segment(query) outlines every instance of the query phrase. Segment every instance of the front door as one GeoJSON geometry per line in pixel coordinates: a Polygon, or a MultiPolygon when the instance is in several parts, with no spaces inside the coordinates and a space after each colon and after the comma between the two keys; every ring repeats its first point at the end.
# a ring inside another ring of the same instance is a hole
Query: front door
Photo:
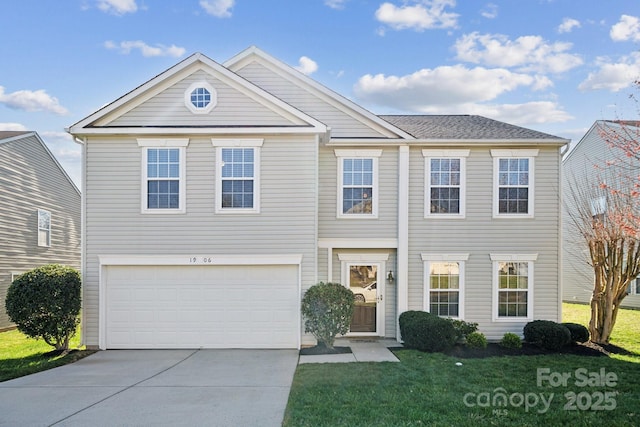
{"type": "Polygon", "coordinates": [[[349,333],[361,335],[379,335],[383,333],[382,329],[384,312],[383,311],[384,272],[380,263],[360,263],[356,264],[348,264],[347,279],[349,289],[353,292],[355,299],[355,306],[349,333]]]}

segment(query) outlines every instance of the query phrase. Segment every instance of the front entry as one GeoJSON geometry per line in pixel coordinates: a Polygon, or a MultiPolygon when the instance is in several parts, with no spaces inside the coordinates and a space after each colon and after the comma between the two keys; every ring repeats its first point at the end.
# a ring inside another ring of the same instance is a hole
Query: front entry
{"type": "Polygon", "coordinates": [[[343,276],[345,280],[342,282],[353,292],[355,299],[355,306],[349,332],[352,335],[361,335],[384,336],[384,282],[385,278],[384,271],[384,262],[379,262],[356,261],[358,262],[347,262],[343,263],[343,276]]]}

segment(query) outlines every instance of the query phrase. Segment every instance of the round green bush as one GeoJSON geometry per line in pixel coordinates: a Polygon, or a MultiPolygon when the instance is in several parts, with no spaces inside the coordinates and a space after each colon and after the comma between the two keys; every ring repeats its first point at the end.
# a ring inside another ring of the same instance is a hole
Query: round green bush
{"type": "Polygon", "coordinates": [[[468,322],[459,319],[445,318],[451,322],[455,329],[457,334],[457,341],[463,341],[470,334],[478,330],[478,323],[468,322]]]}
{"type": "Polygon", "coordinates": [[[5,304],[7,314],[21,332],[30,337],[42,339],[57,350],[68,350],[70,338],[75,334],[79,321],[79,315],[81,307],[81,280],[79,272],[70,267],[56,264],[50,264],[32,270],[17,277],[10,286],[7,293],[5,304]]]}
{"type": "Polygon", "coordinates": [[[571,341],[574,343],[583,343],[589,341],[590,337],[589,329],[583,325],[575,323],[566,322],[562,323],[569,331],[571,335],[571,341]]]}
{"type": "Polygon", "coordinates": [[[526,324],[523,331],[524,335],[526,341],[534,344],[549,350],[558,350],[567,345],[571,342],[571,334],[568,328],[555,322],[546,320],[536,320],[526,324]]]}
{"type": "Polygon", "coordinates": [[[505,348],[514,349],[518,349],[522,347],[522,340],[518,335],[513,333],[507,332],[503,336],[499,344],[505,348]]]}
{"type": "Polygon", "coordinates": [[[428,352],[444,352],[452,348],[457,339],[457,333],[451,322],[445,319],[424,311],[408,311],[402,313],[399,318],[399,324],[402,339],[405,347],[428,352]]]}
{"type": "Polygon", "coordinates": [[[488,343],[486,337],[480,332],[470,332],[466,337],[466,345],[471,348],[478,348],[485,349],[488,343]]]}
{"type": "Polygon", "coordinates": [[[346,287],[338,283],[326,283],[320,282],[307,290],[302,300],[301,311],[304,317],[305,331],[313,334],[317,340],[319,345],[323,345],[329,348],[333,348],[335,337],[339,334],[345,334],[349,329],[353,314],[355,302],[353,293],[346,287]]]}

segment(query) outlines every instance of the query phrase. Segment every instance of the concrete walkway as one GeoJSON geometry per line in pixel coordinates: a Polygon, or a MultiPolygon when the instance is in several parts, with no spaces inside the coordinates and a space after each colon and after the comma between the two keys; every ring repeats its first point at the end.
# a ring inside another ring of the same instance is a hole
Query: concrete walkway
{"type": "Polygon", "coordinates": [[[397,341],[389,339],[378,339],[374,338],[370,339],[358,338],[340,338],[335,341],[334,346],[338,346],[351,347],[352,353],[324,355],[301,355],[299,359],[299,364],[316,363],[337,363],[360,362],[397,362],[399,361],[389,349],[395,347],[402,347],[397,341]]]}
{"type": "Polygon", "coordinates": [[[109,350],[98,352],[75,363],[35,374],[0,383],[0,426],[227,426],[281,426],[293,377],[298,361],[298,350],[109,350]]]}

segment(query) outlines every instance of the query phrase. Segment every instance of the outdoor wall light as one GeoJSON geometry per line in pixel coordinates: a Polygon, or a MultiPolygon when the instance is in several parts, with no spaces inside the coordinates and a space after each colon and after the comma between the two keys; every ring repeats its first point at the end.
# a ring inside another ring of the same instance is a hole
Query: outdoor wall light
{"type": "Polygon", "coordinates": [[[390,269],[387,276],[388,283],[389,282],[394,282],[394,276],[392,271],[390,269]]]}

